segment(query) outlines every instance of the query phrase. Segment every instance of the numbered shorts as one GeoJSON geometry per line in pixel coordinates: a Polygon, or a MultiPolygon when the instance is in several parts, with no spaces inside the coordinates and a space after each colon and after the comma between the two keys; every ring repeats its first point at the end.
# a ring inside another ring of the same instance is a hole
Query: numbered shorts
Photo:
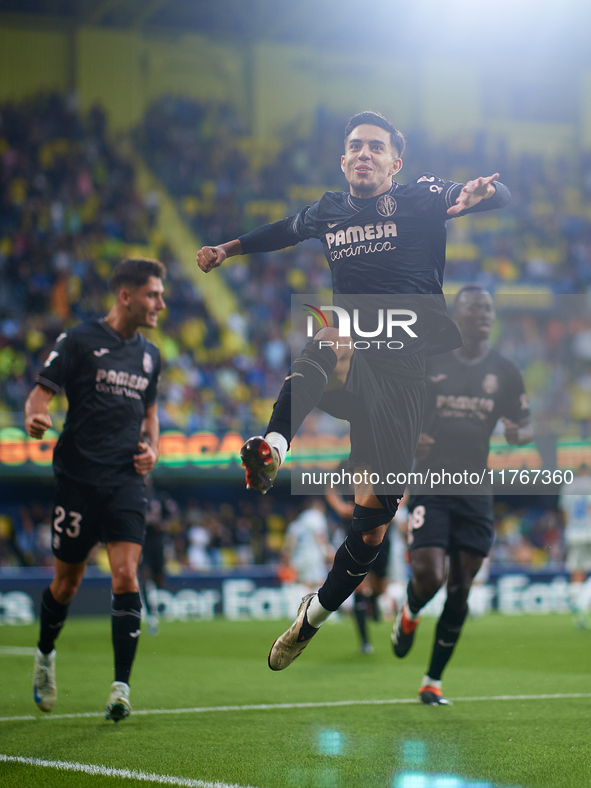
{"type": "Polygon", "coordinates": [[[461,550],[478,555],[484,556],[488,555],[494,540],[492,496],[486,495],[447,496],[425,495],[410,496],[408,505],[409,513],[408,550],[412,551],[422,547],[441,547],[448,553],[461,550]]]}
{"type": "Polygon", "coordinates": [[[102,487],[80,483],[63,476],[58,478],[52,520],[52,550],[56,558],[66,563],[79,563],[85,561],[90,551],[98,541],[105,543],[119,541],[131,542],[143,545],[145,533],[145,519],[147,503],[143,484],[102,487]]]}

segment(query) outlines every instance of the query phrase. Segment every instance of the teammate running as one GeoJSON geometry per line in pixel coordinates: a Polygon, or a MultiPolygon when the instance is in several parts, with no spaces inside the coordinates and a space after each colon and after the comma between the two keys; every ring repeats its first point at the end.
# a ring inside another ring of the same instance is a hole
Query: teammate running
{"type": "MultiPolygon", "coordinates": [[[[425,479],[428,472],[468,473],[480,477],[487,464],[490,437],[499,419],[503,420],[506,441],[512,445],[524,445],[534,438],[529,408],[521,375],[517,367],[489,346],[487,342],[495,317],[493,301],[489,293],[476,285],[468,285],[459,292],[454,305],[454,317],[462,335],[464,347],[429,360],[427,367],[427,397],[423,430],[417,448],[418,464],[414,471],[425,479]]],[[[450,705],[441,690],[441,677],[457,642],[468,611],[467,601],[472,582],[491,548],[494,540],[492,494],[482,494],[483,486],[455,488],[452,494],[413,494],[409,500],[409,551],[412,576],[407,589],[407,598],[397,617],[391,636],[395,655],[403,658],[411,648],[421,609],[431,600],[446,581],[446,556],[449,556],[445,606],[437,624],[430,663],[419,690],[419,699],[427,705],[450,705]]],[[[448,484],[442,491],[451,491],[448,484]]]]}
{"type": "Polygon", "coordinates": [[[104,716],[117,722],[130,714],[129,678],[140,634],[141,607],[137,574],[144,539],[146,506],[144,477],[153,469],[158,457],[159,426],[156,399],[161,360],[159,350],[136,331],[140,327],[156,328],[159,312],[164,308],[162,280],[167,270],[158,260],[129,259],[117,264],[109,285],[117,298],[106,318],[90,320],[61,334],[25,404],[25,424],[28,435],[39,440],[53,424],[47,409],[52,398],[64,388],[69,404],[65,425],[54,451],[53,465],[57,483],[52,524],[52,547],[55,558],[55,573],[51,584],[43,592],[40,619],[40,637],[35,657],[33,690],[35,702],[42,711],[51,711],[57,699],[54,644],[67,617],[68,608],[82,581],[89,552],[98,541],[106,543],[112,575],[112,639],[114,651],[115,673],[104,716]],[[143,429],[148,439],[139,440],[143,429]]]}
{"type": "MultiPolygon", "coordinates": [[[[230,256],[278,250],[311,238],[321,239],[331,269],[334,295],[342,307],[355,307],[354,294],[404,296],[400,304],[421,311],[422,334],[406,344],[403,354],[361,353],[352,351],[352,343],[338,343],[338,329],[327,327],[318,332],[295,361],[277,399],[265,436],[248,439],[241,451],[248,486],[264,493],[270,488],[292,440],[307,414],[316,406],[351,423],[351,467],[363,466],[378,472],[407,472],[411,469],[422,418],[424,394],[424,353],[444,352],[462,344],[458,331],[447,315],[441,294],[445,257],[445,220],[460,214],[503,207],[510,200],[507,188],[497,182],[498,174],[460,184],[442,181],[429,173],[405,186],[391,180],[401,170],[404,136],[379,113],[364,112],[352,117],[345,130],[345,150],[340,164],[351,189],[346,193],[326,193],[320,200],[295,215],[215,247],[205,247],[196,254],[199,267],[207,274],[230,256]]],[[[405,485],[399,489],[379,491],[356,488],[355,511],[347,534],[321,591],[305,596],[293,626],[273,644],[268,663],[272,670],[283,670],[301,653],[324,621],[351,595],[372,567],[405,485]]]]}

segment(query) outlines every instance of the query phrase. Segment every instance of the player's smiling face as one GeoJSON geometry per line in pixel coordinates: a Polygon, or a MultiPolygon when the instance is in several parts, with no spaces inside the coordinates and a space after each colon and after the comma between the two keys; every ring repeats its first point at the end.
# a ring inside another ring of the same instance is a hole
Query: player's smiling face
{"type": "Polygon", "coordinates": [[[462,294],[454,312],[454,318],[464,339],[480,341],[486,341],[489,337],[496,316],[492,297],[487,293],[466,293],[462,294]]]}
{"type": "Polygon", "coordinates": [[[129,301],[127,307],[130,316],[137,327],[146,327],[155,328],[157,325],[159,312],[165,308],[163,297],[164,288],[160,277],[150,276],[147,282],[143,285],[129,292],[129,301]]]}
{"type": "Polygon", "coordinates": [[[396,151],[392,146],[389,132],[377,126],[366,124],[362,124],[352,130],[345,144],[345,152],[341,159],[341,168],[350,186],[351,194],[355,197],[367,198],[379,195],[391,188],[393,175],[397,173],[402,167],[402,162],[396,151]]]}

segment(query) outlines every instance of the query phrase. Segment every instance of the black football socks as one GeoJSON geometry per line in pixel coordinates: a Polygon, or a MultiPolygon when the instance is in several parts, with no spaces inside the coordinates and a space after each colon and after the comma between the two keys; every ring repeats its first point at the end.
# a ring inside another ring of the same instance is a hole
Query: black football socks
{"type": "Polygon", "coordinates": [[[407,590],[407,597],[408,607],[413,616],[417,616],[420,611],[429,600],[422,600],[416,593],[413,587],[412,579],[408,581],[407,590]]]}
{"type": "Polygon", "coordinates": [[[40,638],[38,644],[39,650],[44,654],[49,654],[54,648],[54,644],[65,622],[67,616],[69,605],[62,605],[54,599],[49,586],[43,591],[40,614],[40,638]]]}
{"type": "Polygon", "coordinates": [[[367,627],[368,598],[365,594],[355,591],[353,599],[353,611],[361,639],[363,644],[368,644],[367,627]]]}
{"type": "Polygon", "coordinates": [[[122,682],[129,684],[129,678],[139,639],[141,619],[141,603],[139,591],[112,595],[112,639],[114,651],[115,673],[115,681],[122,682]]]}
{"type": "Polygon", "coordinates": [[[329,378],[337,363],[336,353],[329,347],[320,348],[319,341],[312,340],[306,346],[299,357],[294,361],[276,401],[266,433],[277,432],[284,436],[289,444],[306,417],[319,403],[329,378]]]}
{"type": "Polygon", "coordinates": [[[453,652],[460,635],[463,624],[468,612],[467,606],[459,610],[453,607],[447,601],[437,624],[430,665],[427,674],[431,679],[440,680],[443,672],[453,652]]]}
{"type": "Polygon", "coordinates": [[[331,611],[336,611],[361,583],[369,571],[381,548],[381,544],[376,546],[367,545],[362,539],[362,535],[350,526],[345,540],[336,552],[333,565],[324,584],[318,592],[318,600],[325,609],[331,611]]]}

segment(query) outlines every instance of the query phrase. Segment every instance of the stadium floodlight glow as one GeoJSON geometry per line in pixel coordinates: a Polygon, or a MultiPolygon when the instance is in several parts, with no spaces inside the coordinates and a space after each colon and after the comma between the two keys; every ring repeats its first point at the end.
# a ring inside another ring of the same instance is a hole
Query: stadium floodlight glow
{"type": "Polygon", "coordinates": [[[506,46],[508,39],[515,45],[519,40],[524,47],[530,45],[542,47],[536,36],[540,35],[552,42],[557,35],[568,36],[568,32],[589,24],[589,0],[563,0],[559,3],[554,0],[497,0],[493,3],[479,3],[472,0],[448,0],[444,4],[437,0],[417,0],[411,9],[414,20],[429,31],[437,30],[440,36],[448,36],[456,42],[468,42],[467,36],[484,36],[486,41],[494,45],[495,51],[506,46]],[[494,36],[500,37],[494,42],[494,36]]]}
{"type": "Polygon", "coordinates": [[[321,730],[318,735],[318,747],[320,754],[329,755],[338,755],[342,754],[344,743],[344,736],[339,731],[331,730],[321,730]]]}
{"type": "Polygon", "coordinates": [[[395,777],[392,788],[429,788],[429,778],[427,775],[420,773],[401,773],[395,777]]]}
{"type": "Polygon", "coordinates": [[[442,776],[438,776],[434,778],[432,784],[432,788],[467,788],[468,784],[460,778],[453,776],[444,775],[442,776]]]}
{"type": "MultiPolygon", "coordinates": [[[[477,18],[485,22],[493,18],[504,19],[507,25],[511,25],[516,22],[529,22],[541,16],[563,16],[569,13],[569,8],[572,12],[586,8],[586,0],[563,0],[562,4],[557,4],[555,0],[495,0],[495,3],[487,4],[474,3],[473,0],[448,0],[445,4],[445,13],[456,17],[461,15],[467,18],[477,18]]],[[[418,6],[424,13],[436,7],[442,8],[439,0],[419,0],[418,6]]]]}
{"type": "Polygon", "coordinates": [[[402,744],[402,758],[405,765],[410,765],[414,766],[423,764],[426,756],[426,747],[424,742],[420,741],[404,741],[402,744]]]}

